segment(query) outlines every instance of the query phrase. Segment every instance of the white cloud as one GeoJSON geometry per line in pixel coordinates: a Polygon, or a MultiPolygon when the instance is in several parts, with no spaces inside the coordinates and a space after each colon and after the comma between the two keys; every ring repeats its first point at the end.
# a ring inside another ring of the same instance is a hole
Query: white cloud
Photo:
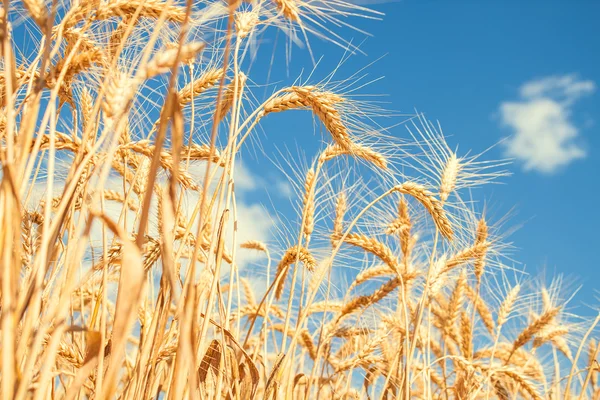
{"type": "Polygon", "coordinates": [[[571,119],[572,108],[575,102],[583,96],[591,94],[596,90],[595,82],[581,80],[575,75],[564,76],[552,76],[528,82],[522,85],[519,92],[522,100],[513,102],[503,102],[500,106],[500,116],[504,125],[514,130],[514,134],[505,141],[507,155],[523,162],[523,166],[526,171],[534,170],[550,174],[576,160],[586,157],[586,151],[579,143],[579,131],[571,119]]]}
{"type": "Polygon", "coordinates": [[[279,179],[276,182],[277,193],[278,193],[280,197],[288,198],[292,196],[294,192],[293,188],[289,181],[285,180],[279,179]]]}

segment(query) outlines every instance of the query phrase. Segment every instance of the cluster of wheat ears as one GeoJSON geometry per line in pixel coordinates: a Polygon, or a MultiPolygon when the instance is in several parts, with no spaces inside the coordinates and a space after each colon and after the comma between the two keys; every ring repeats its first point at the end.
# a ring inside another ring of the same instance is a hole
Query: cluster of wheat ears
{"type": "MultiPolygon", "coordinates": [[[[406,121],[411,140],[397,140],[399,128],[384,129],[376,122],[379,106],[352,95],[364,86],[359,75],[334,83],[332,74],[322,81],[282,85],[259,101],[260,84],[250,78],[253,62],[273,68],[276,50],[265,61],[256,46],[273,32],[286,38],[286,51],[302,41],[312,56],[310,37],[359,52],[342,34],[352,28],[351,18],[378,18],[377,13],[346,0],[4,0],[0,11],[1,79],[0,294],[0,382],[2,399],[48,398],[199,399],[384,399],[395,398],[600,399],[595,323],[571,315],[562,281],[530,280],[505,259],[509,247],[498,223],[491,223],[473,200],[463,200],[460,191],[503,176],[502,164],[451,151],[438,128],[420,117],[406,121]],[[322,135],[322,145],[305,168],[293,168],[297,216],[287,218],[281,241],[237,240],[238,227],[255,221],[238,219],[234,173],[248,141],[280,133],[265,128],[270,115],[304,109],[322,135]]],[[[263,52],[273,41],[260,44],[263,52]]]]}

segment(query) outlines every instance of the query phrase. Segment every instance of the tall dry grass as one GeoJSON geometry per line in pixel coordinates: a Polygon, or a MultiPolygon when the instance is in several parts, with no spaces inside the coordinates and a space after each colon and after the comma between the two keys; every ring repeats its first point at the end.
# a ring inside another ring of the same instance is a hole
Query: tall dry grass
{"type": "Polygon", "coordinates": [[[295,399],[484,398],[599,399],[597,325],[571,315],[561,280],[546,285],[532,282],[505,265],[508,248],[501,230],[460,196],[462,190],[502,177],[502,164],[452,152],[438,128],[419,117],[408,122],[411,142],[400,141],[373,122],[379,110],[371,103],[358,100],[341,82],[290,83],[258,102],[249,60],[258,43],[278,29],[291,43],[316,37],[355,50],[333,27],[348,27],[352,18],[377,17],[377,13],[343,0],[170,1],[166,0],[25,0],[18,2],[5,0],[0,11],[1,93],[0,278],[1,396],[6,399],[44,398],[295,399]],[[295,110],[310,112],[325,142],[306,168],[289,172],[297,191],[297,220],[286,224],[284,244],[236,240],[239,221],[235,181],[236,162],[265,119],[295,110]],[[253,269],[243,261],[249,251],[263,255],[253,269]]]}

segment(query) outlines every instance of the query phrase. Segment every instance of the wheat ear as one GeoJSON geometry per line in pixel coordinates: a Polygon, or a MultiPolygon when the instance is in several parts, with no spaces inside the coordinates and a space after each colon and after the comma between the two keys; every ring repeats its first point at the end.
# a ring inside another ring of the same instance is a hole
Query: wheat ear
{"type": "Polygon", "coordinates": [[[223,75],[223,70],[218,68],[211,68],[203,73],[199,78],[189,83],[180,90],[178,94],[179,101],[181,105],[186,105],[192,102],[196,98],[209,89],[215,86],[219,82],[223,75]]]}
{"type": "Polygon", "coordinates": [[[394,187],[394,191],[409,195],[413,197],[423,205],[432,217],[438,229],[442,235],[448,239],[451,239],[453,235],[453,231],[450,222],[445,213],[439,200],[436,199],[432,193],[427,190],[421,185],[411,182],[408,182],[401,184],[394,187]]]}
{"type": "Polygon", "coordinates": [[[272,0],[275,4],[281,14],[287,19],[293,22],[300,22],[300,16],[299,9],[296,3],[296,0],[272,0]]]}
{"type": "Polygon", "coordinates": [[[308,270],[312,272],[316,267],[316,262],[309,250],[303,247],[295,246],[287,250],[278,265],[276,275],[279,280],[276,288],[275,295],[276,299],[280,299],[283,293],[286,278],[289,267],[292,264],[298,259],[303,263],[308,270]]]}
{"type": "Polygon", "coordinates": [[[518,336],[513,343],[513,352],[523,346],[533,338],[537,334],[548,326],[554,319],[560,311],[560,307],[556,307],[546,311],[530,323],[518,336]]]}

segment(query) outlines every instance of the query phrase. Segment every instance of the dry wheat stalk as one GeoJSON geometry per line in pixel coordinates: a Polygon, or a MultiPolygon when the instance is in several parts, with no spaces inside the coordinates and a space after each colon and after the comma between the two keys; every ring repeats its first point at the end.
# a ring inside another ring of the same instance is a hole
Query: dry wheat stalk
{"type": "Polygon", "coordinates": [[[595,389],[597,385],[597,373],[600,372],[600,367],[596,359],[600,348],[598,344],[595,339],[589,340],[588,349],[588,367],[590,376],[590,380],[592,388],[595,389]]]}
{"type": "Polygon", "coordinates": [[[316,302],[312,303],[309,307],[309,313],[313,313],[334,312],[340,312],[343,307],[343,303],[335,301],[322,301],[320,302],[316,302]]]}
{"type": "Polygon", "coordinates": [[[534,338],[533,343],[533,347],[536,348],[541,346],[547,342],[552,342],[556,339],[569,334],[569,329],[565,326],[553,326],[543,330],[534,338]]]}
{"type": "Polygon", "coordinates": [[[115,119],[127,113],[134,93],[129,78],[123,73],[116,73],[112,78],[109,85],[107,86],[104,101],[102,105],[102,108],[107,119],[115,119]]]}
{"type": "MultiPolygon", "coordinates": [[[[105,65],[105,55],[103,50],[97,47],[93,47],[86,50],[78,49],[68,63],[64,58],[59,61],[56,66],[56,73],[57,77],[66,67],[64,82],[65,91],[69,84],[74,78],[75,75],[89,69],[94,65],[101,66],[105,65]]],[[[54,82],[49,77],[46,82],[49,88],[54,87],[54,82]]]]}
{"type": "Polygon", "coordinates": [[[332,333],[332,337],[344,338],[348,338],[356,336],[364,336],[373,334],[375,330],[368,328],[361,327],[345,326],[337,327],[332,333]]]}
{"type": "Polygon", "coordinates": [[[308,329],[303,329],[300,334],[300,342],[307,351],[311,359],[315,360],[317,356],[317,350],[312,338],[309,333],[308,329]]]}
{"type": "Polygon", "coordinates": [[[446,254],[442,254],[438,259],[434,261],[430,267],[430,277],[426,283],[427,292],[430,300],[436,297],[438,293],[442,288],[445,282],[443,278],[443,268],[446,264],[446,260],[447,258],[446,254]]]}
{"type": "Polygon", "coordinates": [[[364,282],[368,281],[370,279],[382,276],[391,275],[397,274],[395,270],[394,270],[386,264],[380,264],[363,270],[357,274],[354,280],[348,289],[348,292],[355,288],[357,286],[364,282]]]}
{"type": "Polygon", "coordinates": [[[442,274],[446,274],[457,267],[477,260],[484,256],[487,251],[488,247],[487,243],[475,243],[474,245],[461,250],[449,257],[445,265],[440,273],[442,274]]]}
{"type": "Polygon", "coordinates": [[[555,336],[550,339],[550,340],[553,346],[562,353],[568,359],[572,361],[573,359],[573,355],[570,348],[569,344],[566,338],[561,336],[555,336]]]}
{"type": "MultiPolygon", "coordinates": [[[[512,343],[504,341],[500,331],[515,306],[519,285],[511,290],[493,318],[484,268],[494,242],[484,217],[478,221],[473,245],[457,248],[438,240],[437,233],[450,240],[454,229],[462,233],[476,217],[461,201],[444,208],[452,194],[468,180],[478,179],[467,159],[460,159],[436,136],[423,136],[435,164],[444,160],[437,194],[411,180],[388,191],[401,193],[397,215],[361,220],[368,209],[360,210],[361,201],[347,202],[357,193],[352,174],[330,174],[318,179],[313,169],[308,171],[300,199],[306,245],[288,248],[280,261],[274,286],[276,299],[286,298],[288,309],[272,304],[267,291],[265,308],[256,300],[249,277],[240,279],[230,246],[269,253],[266,244],[255,240],[235,244],[239,221],[224,222],[228,211],[236,214],[237,194],[229,181],[238,135],[270,113],[294,109],[309,109],[330,133],[333,141],[317,156],[317,169],[347,167],[326,162],[345,155],[370,164],[375,179],[405,179],[394,150],[367,147],[352,130],[371,111],[359,109],[346,98],[320,86],[293,86],[278,92],[244,120],[244,111],[255,95],[245,83],[242,40],[252,35],[258,23],[284,25],[292,35],[296,24],[306,33],[315,30],[303,21],[323,23],[354,14],[347,1],[276,0],[187,3],[158,0],[82,0],[58,7],[57,26],[47,33],[48,13],[45,0],[23,0],[30,16],[41,28],[52,55],[40,45],[38,54],[19,54],[25,65],[4,65],[0,76],[2,160],[8,160],[0,191],[2,237],[0,249],[8,266],[0,273],[3,357],[0,373],[3,398],[137,398],[192,395],[209,398],[358,398],[362,397],[459,398],[560,398],[565,387],[558,374],[550,393],[543,393],[551,366],[536,350],[545,344],[565,355],[555,367],[559,373],[568,361],[577,370],[567,339],[573,325],[558,319],[554,290],[542,289],[543,312],[539,316],[530,304],[531,321],[512,343]],[[307,245],[310,236],[318,243],[315,218],[323,213],[315,195],[340,183],[349,188],[338,193],[330,241],[336,251],[340,240],[374,255],[384,263],[367,268],[359,258],[343,258],[361,267],[352,282],[327,282],[327,292],[319,290],[327,272],[335,274],[341,262],[331,257],[317,264],[307,245]],[[146,126],[146,118],[166,110],[164,101],[147,95],[163,88],[174,94],[186,78],[179,76],[165,88],[162,80],[138,80],[133,76],[151,78],[194,61],[204,46],[196,43],[201,34],[212,62],[178,92],[167,144],[153,142],[158,129],[146,126]],[[48,173],[63,178],[57,166],[67,166],[66,184],[73,187],[56,198],[53,193],[19,211],[18,199],[25,203],[48,173]],[[300,299],[285,288],[289,268],[299,261],[311,272],[308,283],[303,277],[300,299]],[[436,232],[415,246],[419,234],[428,229],[418,214],[410,215],[406,196],[413,196],[434,220],[436,232]],[[367,280],[392,275],[371,293],[338,301],[331,289],[351,291],[367,280]],[[201,184],[185,168],[189,160],[205,161],[210,168],[201,184]],[[220,96],[202,96],[224,78],[225,70],[234,73],[220,96]],[[156,167],[168,173],[168,190],[150,182],[156,167]],[[234,107],[229,129],[211,128],[207,109],[220,123],[234,107]],[[493,347],[475,350],[483,343],[478,325],[483,323],[495,341],[493,347]],[[241,335],[246,321],[263,317],[263,327],[241,335]],[[100,218],[109,230],[99,241],[91,223],[100,218]],[[234,302],[232,291],[237,278],[245,296],[234,302]],[[293,344],[277,355],[282,332],[293,344]],[[189,220],[186,211],[189,194],[198,204],[189,220]],[[466,268],[472,264],[477,285],[469,286],[466,268]],[[417,279],[429,260],[434,260],[426,280],[417,279]],[[450,285],[456,268],[463,268],[452,290],[441,290],[450,285]],[[33,176],[31,182],[21,182],[21,165],[33,176]],[[371,232],[385,224],[386,240],[371,232]],[[354,216],[350,230],[344,226],[344,213],[354,216]],[[201,96],[202,106],[180,110],[201,96]],[[364,389],[355,387],[356,375],[364,376],[364,389]],[[402,257],[387,243],[398,240],[402,257]],[[47,104],[46,89],[60,101],[47,104]],[[362,315],[363,310],[376,304],[378,310],[362,315]],[[138,200],[158,195],[146,206],[138,200]],[[399,296],[383,302],[397,287],[399,296]],[[468,311],[467,298],[480,318],[468,311]],[[225,269],[230,268],[230,279],[223,283],[225,269]],[[139,221],[149,215],[146,226],[139,221]]],[[[581,397],[598,392],[596,372],[590,370],[591,387],[581,382],[581,397]]],[[[9,25],[5,10],[0,9],[0,28],[9,25]]],[[[588,368],[595,368],[596,348],[592,349],[588,368]]],[[[11,47],[4,46],[4,56],[11,56],[11,47]]],[[[419,157],[406,151],[407,159],[419,157]]]]}
{"type": "MultiPolygon", "coordinates": [[[[143,140],[135,142],[130,142],[122,145],[116,150],[122,155],[124,151],[130,150],[143,155],[150,159],[154,156],[155,150],[155,146],[150,144],[149,140],[143,140]]],[[[207,161],[211,156],[211,150],[205,145],[200,146],[195,144],[189,147],[183,146],[181,150],[181,155],[182,159],[197,160],[207,161]]],[[[177,167],[178,171],[178,176],[179,182],[187,188],[194,190],[199,190],[193,178],[184,168],[185,167],[181,165],[177,167]]],[[[169,171],[173,171],[176,167],[172,152],[164,150],[160,152],[160,163],[163,168],[169,171]]],[[[212,162],[220,162],[220,152],[215,149],[212,153],[212,162]]]]}
{"type": "Polygon", "coordinates": [[[249,316],[255,316],[257,315],[265,318],[267,317],[271,317],[270,313],[279,318],[284,318],[284,313],[279,306],[275,305],[271,305],[267,310],[267,307],[263,306],[259,309],[257,305],[252,306],[250,305],[245,305],[237,310],[233,317],[234,318],[241,318],[249,316]]]}

